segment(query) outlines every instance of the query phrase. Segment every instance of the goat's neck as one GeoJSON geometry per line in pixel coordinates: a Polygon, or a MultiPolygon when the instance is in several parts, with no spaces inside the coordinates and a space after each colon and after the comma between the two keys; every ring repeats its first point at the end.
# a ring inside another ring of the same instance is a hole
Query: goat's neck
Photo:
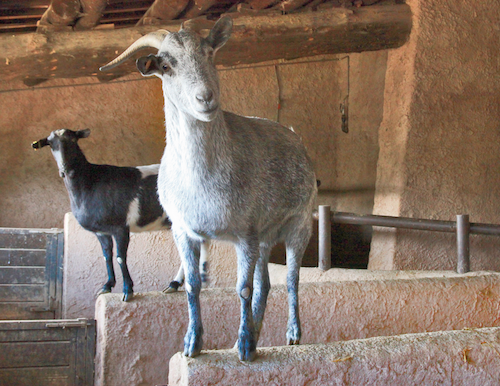
{"type": "Polygon", "coordinates": [[[87,184],[83,183],[88,176],[90,172],[89,168],[91,164],[87,160],[85,156],[78,145],[70,149],[70,151],[66,151],[59,157],[56,156],[60,174],[64,177],[64,182],[69,194],[72,207],[80,201],[81,196],[87,188],[87,184]]]}
{"type": "Polygon", "coordinates": [[[230,162],[230,156],[228,144],[228,132],[222,110],[219,110],[217,117],[212,122],[202,122],[179,110],[171,103],[166,99],[165,108],[167,139],[167,147],[166,151],[171,156],[176,158],[180,164],[193,169],[218,169],[222,167],[227,167],[230,162]]]}

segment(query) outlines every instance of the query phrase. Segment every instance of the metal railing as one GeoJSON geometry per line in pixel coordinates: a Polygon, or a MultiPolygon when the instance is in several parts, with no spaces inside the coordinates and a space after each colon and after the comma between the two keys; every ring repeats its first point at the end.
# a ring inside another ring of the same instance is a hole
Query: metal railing
{"type": "Polygon", "coordinates": [[[313,217],[318,220],[319,240],[319,260],[318,267],[323,270],[327,270],[331,268],[331,223],[344,224],[365,225],[441,232],[456,233],[457,241],[457,273],[466,273],[470,271],[470,247],[469,234],[491,235],[500,236],[500,225],[477,223],[470,223],[468,214],[457,215],[457,221],[447,221],[373,215],[360,215],[342,212],[331,212],[330,206],[321,205],[318,211],[313,214],[313,217]]]}

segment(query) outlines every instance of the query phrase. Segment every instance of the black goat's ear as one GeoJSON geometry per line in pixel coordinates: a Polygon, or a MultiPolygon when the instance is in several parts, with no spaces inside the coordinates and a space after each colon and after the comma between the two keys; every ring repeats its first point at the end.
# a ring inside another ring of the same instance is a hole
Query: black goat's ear
{"type": "Polygon", "coordinates": [[[143,76],[148,76],[157,75],[161,76],[161,72],[158,64],[158,60],[156,56],[152,54],[149,55],[145,57],[142,57],[138,58],[136,62],[136,66],[143,76]]]}
{"type": "Polygon", "coordinates": [[[219,19],[211,30],[206,40],[209,45],[216,51],[224,45],[228,40],[232,33],[233,21],[230,16],[226,16],[219,19]]]}
{"type": "Polygon", "coordinates": [[[76,135],[78,139],[85,138],[87,138],[90,134],[90,129],[85,129],[76,131],[76,135]]]}

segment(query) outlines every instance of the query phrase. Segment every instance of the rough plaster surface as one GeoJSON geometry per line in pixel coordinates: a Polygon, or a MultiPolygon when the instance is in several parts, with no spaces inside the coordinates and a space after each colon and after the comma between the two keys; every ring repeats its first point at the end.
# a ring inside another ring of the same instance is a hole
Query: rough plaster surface
{"type": "Polygon", "coordinates": [[[389,337],[380,337],[327,344],[262,348],[258,349],[259,356],[255,362],[245,363],[239,361],[236,350],[207,351],[195,359],[187,358],[178,352],[170,361],[169,386],[210,385],[288,385],[292,386],[359,385],[460,385],[476,386],[498,385],[500,377],[500,328],[484,328],[465,330],[401,335],[389,337]]]}
{"type": "MultiPolygon", "coordinates": [[[[477,0],[467,2],[420,0],[407,0],[413,12],[413,26],[409,42],[401,48],[388,52],[383,119],[379,132],[380,153],[378,163],[374,213],[378,214],[448,220],[454,220],[457,214],[469,214],[471,222],[500,223],[499,201],[500,193],[500,154],[497,147],[500,142],[500,54],[500,31],[497,17],[500,12],[500,3],[477,0]]],[[[378,229],[373,235],[369,269],[452,269],[455,265],[455,248],[453,235],[399,230],[378,229]]],[[[476,270],[486,269],[500,270],[500,238],[474,235],[471,240],[471,269],[476,270]]]]}
{"type": "MultiPolygon", "coordinates": [[[[46,136],[53,130],[65,127],[74,129],[91,128],[93,134],[87,139],[80,141],[81,147],[91,162],[125,166],[159,163],[165,144],[165,136],[161,82],[155,78],[144,78],[137,74],[107,83],[100,83],[93,79],[51,80],[30,89],[21,83],[8,83],[0,81],[0,133],[4,143],[0,157],[0,226],[9,227],[62,228],[64,214],[70,210],[68,197],[63,182],[59,177],[56,164],[48,148],[35,152],[31,148],[31,142],[46,136]]],[[[276,119],[286,125],[293,126],[308,147],[324,190],[319,199],[341,210],[368,213],[372,211],[378,149],[378,129],[382,116],[384,78],[387,53],[382,51],[351,55],[350,82],[350,134],[341,133],[339,106],[347,92],[347,61],[338,56],[315,58],[313,62],[279,66],[277,72],[273,64],[248,68],[220,69],[223,108],[241,114],[276,119]]]]}
{"type": "MultiPolygon", "coordinates": [[[[473,273],[461,276],[454,274],[450,277],[436,277],[423,278],[406,273],[406,279],[398,279],[398,272],[391,275],[382,273],[383,280],[359,280],[316,283],[302,283],[300,287],[300,308],[303,331],[302,344],[325,343],[355,339],[411,333],[461,329],[471,327],[491,327],[500,325],[500,273],[473,273]]],[[[187,308],[185,292],[167,295],[156,292],[138,294],[131,303],[123,303],[117,294],[101,295],[96,304],[96,317],[98,329],[96,365],[96,385],[118,385],[129,384],[140,385],[167,384],[169,358],[183,348],[183,339],[187,326],[187,308]]],[[[201,291],[202,314],[204,323],[204,350],[232,348],[236,340],[239,323],[240,305],[234,289],[213,288],[201,291]]],[[[286,286],[276,284],[271,291],[258,347],[277,346],[284,344],[287,319],[287,301],[286,286]]],[[[363,272],[357,272],[360,278],[363,272]]]]}

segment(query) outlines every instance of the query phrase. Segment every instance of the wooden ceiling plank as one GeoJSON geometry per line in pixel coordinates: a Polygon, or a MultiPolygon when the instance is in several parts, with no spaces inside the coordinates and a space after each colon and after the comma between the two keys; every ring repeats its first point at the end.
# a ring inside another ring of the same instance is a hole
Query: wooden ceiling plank
{"type": "Polygon", "coordinates": [[[247,2],[251,7],[253,9],[260,10],[265,9],[272,6],[276,4],[280,0],[247,0],[247,2]]]}
{"type": "Polygon", "coordinates": [[[39,25],[48,27],[52,26],[56,27],[72,25],[76,19],[76,18],[80,16],[80,0],[52,0],[49,7],[42,16],[40,20],[39,25]]]}
{"type": "Polygon", "coordinates": [[[205,11],[206,11],[217,3],[217,0],[194,0],[192,5],[183,16],[184,19],[189,19],[197,17],[205,13],[205,11]]]}
{"type": "Polygon", "coordinates": [[[99,22],[102,16],[107,4],[107,0],[80,0],[81,5],[83,14],[80,18],[76,21],[74,29],[77,31],[82,30],[86,30],[94,28],[99,22]]]}
{"type": "MultiPolygon", "coordinates": [[[[400,47],[407,41],[411,28],[411,9],[405,4],[363,7],[351,9],[337,8],[315,12],[294,13],[287,15],[241,16],[234,19],[233,33],[227,44],[219,51],[216,57],[217,64],[230,66],[276,60],[288,60],[319,55],[381,50],[400,47]]],[[[61,32],[33,33],[16,35],[6,34],[0,35],[0,50],[4,59],[0,60],[0,79],[8,80],[33,78],[37,79],[70,78],[89,76],[97,76],[99,67],[113,59],[137,39],[159,27],[146,26],[111,30],[98,30],[74,32],[61,32]]],[[[136,72],[134,59],[108,72],[116,76],[136,72]]],[[[177,32],[181,23],[176,21],[160,27],[177,32]]]]}
{"type": "Polygon", "coordinates": [[[284,0],[273,7],[279,9],[283,12],[291,12],[311,2],[311,0],[284,0]]]}
{"type": "Polygon", "coordinates": [[[163,22],[175,19],[179,14],[185,10],[189,3],[189,0],[156,0],[146,12],[142,18],[138,21],[137,26],[146,25],[159,25],[163,22]]]}

